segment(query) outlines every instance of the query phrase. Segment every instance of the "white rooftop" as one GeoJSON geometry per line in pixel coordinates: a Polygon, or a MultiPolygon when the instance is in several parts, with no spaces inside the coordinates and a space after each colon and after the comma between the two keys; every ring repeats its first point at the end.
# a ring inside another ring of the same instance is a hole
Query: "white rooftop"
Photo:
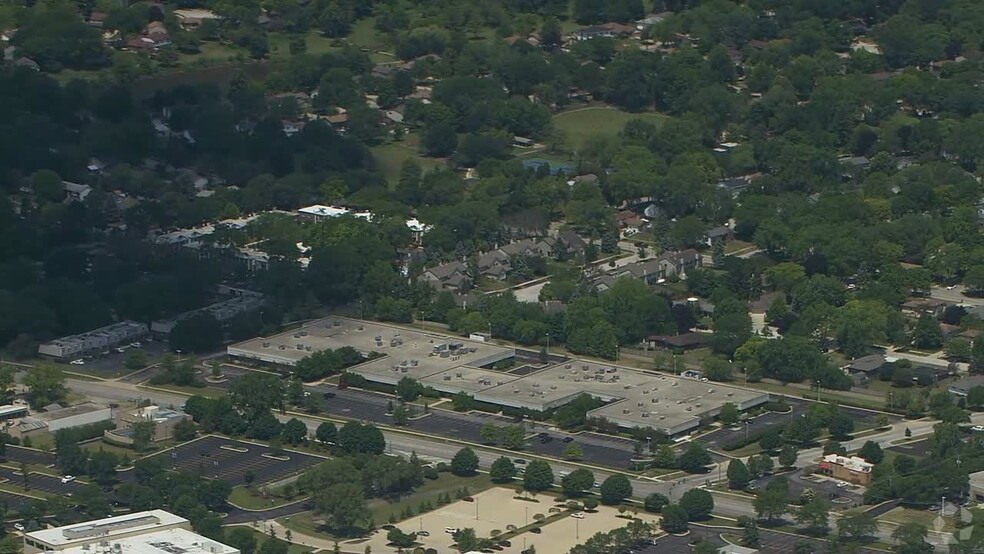
{"type": "Polygon", "coordinates": [[[151,510],[106,518],[83,523],[41,530],[25,534],[27,538],[42,542],[52,546],[67,545],[91,538],[95,540],[109,540],[115,535],[131,534],[143,530],[150,533],[165,527],[187,524],[188,520],[163,510],[151,510]]]}
{"type": "MultiPolygon", "coordinates": [[[[239,550],[221,543],[209,539],[183,528],[174,528],[132,536],[124,537],[109,541],[111,546],[107,550],[108,554],[239,554],[239,550]]],[[[78,545],[62,550],[62,554],[100,554],[98,543],[94,540],[92,544],[78,545]]]]}
{"type": "Polygon", "coordinates": [[[842,466],[852,471],[866,473],[871,472],[873,465],[862,458],[853,456],[852,457],[848,457],[835,454],[831,454],[824,456],[823,461],[827,463],[831,463],[842,466]]]}

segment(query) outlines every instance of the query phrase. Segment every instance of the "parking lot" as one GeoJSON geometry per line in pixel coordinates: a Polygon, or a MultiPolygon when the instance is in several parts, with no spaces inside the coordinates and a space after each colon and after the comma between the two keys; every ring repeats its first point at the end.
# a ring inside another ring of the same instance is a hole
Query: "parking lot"
{"type": "Polygon", "coordinates": [[[42,466],[53,466],[55,462],[55,455],[51,453],[38,450],[10,445],[6,445],[6,458],[7,462],[32,464],[42,466]]]}
{"type": "Polygon", "coordinates": [[[34,502],[38,501],[38,499],[26,496],[0,491],[0,505],[7,511],[19,512],[24,507],[34,502]]]}
{"type": "MultiPolygon", "coordinates": [[[[71,370],[83,370],[89,373],[97,374],[104,373],[108,375],[131,372],[125,369],[124,364],[128,354],[133,349],[128,346],[121,345],[124,349],[123,353],[117,352],[115,348],[108,350],[108,354],[103,356],[98,353],[90,359],[86,359],[84,365],[67,365],[66,369],[71,370]]],[[[169,351],[166,343],[157,341],[150,341],[145,338],[140,341],[141,349],[146,356],[148,365],[154,364],[169,351]]]]}
{"type": "MultiPolygon", "coordinates": [[[[528,441],[524,450],[532,453],[560,458],[569,444],[563,440],[569,436],[581,446],[583,453],[582,461],[594,464],[620,468],[625,468],[633,454],[633,443],[629,440],[592,433],[569,434],[544,425],[526,422],[529,436],[545,432],[554,438],[548,442],[542,442],[534,437],[528,441]]],[[[331,385],[319,385],[305,388],[322,399],[321,408],[329,413],[353,419],[386,424],[393,424],[392,418],[385,413],[388,405],[394,398],[370,392],[348,389],[342,391],[331,385]],[[334,394],[333,398],[324,399],[325,392],[334,394]]],[[[409,428],[426,433],[477,443],[482,443],[481,428],[488,424],[503,426],[517,424],[512,418],[477,412],[463,413],[434,409],[427,416],[411,420],[408,424],[409,428]]]]}
{"type": "Polygon", "coordinates": [[[268,446],[214,436],[206,436],[154,455],[166,457],[173,469],[195,473],[229,482],[233,486],[245,483],[244,476],[247,472],[252,472],[255,484],[259,485],[269,483],[281,479],[324,461],[323,457],[287,450],[275,457],[271,454],[271,450],[268,446]]]}
{"type": "MultiPolygon", "coordinates": [[[[76,493],[82,486],[78,481],[74,481],[66,483],[61,483],[61,478],[34,472],[29,472],[26,487],[29,491],[37,491],[50,494],[66,496],[76,493]]],[[[24,479],[20,472],[6,467],[0,467],[0,478],[5,479],[15,486],[24,486],[24,479]]]]}
{"type": "Polygon", "coordinates": [[[805,468],[790,472],[786,472],[759,478],[750,483],[757,490],[764,490],[770,481],[784,476],[789,484],[789,497],[795,499],[799,497],[805,489],[812,489],[820,497],[834,502],[834,508],[844,508],[862,504],[864,488],[856,485],[844,486],[838,486],[841,481],[824,476],[813,475],[809,473],[810,468],[805,468]]]}
{"type": "Polygon", "coordinates": [[[887,450],[901,454],[904,454],[913,457],[920,458],[928,456],[932,441],[928,439],[890,447],[885,450],[887,450]]]}
{"type": "MultiPolygon", "coordinates": [[[[793,410],[786,413],[768,412],[749,420],[747,432],[750,436],[773,429],[781,428],[796,418],[807,412],[811,402],[806,400],[793,398],[786,398],[786,402],[793,410]]],[[[712,449],[719,449],[724,445],[744,439],[746,432],[745,424],[742,424],[733,428],[721,428],[701,436],[700,440],[704,442],[712,449]]],[[[841,412],[847,414],[854,420],[856,425],[862,425],[873,426],[879,413],[847,406],[840,406],[841,412]]],[[[897,416],[888,415],[889,421],[893,423],[902,420],[897,416]]]]}
{"type": "MultiPolygon", "coordinates": [[[[742,530],[723,527],[706,526],[690,523],[691,532],[685,536],[679,536],[667,535],[656,540],[657,544],[634,550],[638,554],[688,554],[692,552],[690,545],[697,537],[710,541],[714,544],[719,546],[725,543],[719,538],[723,533],[741,537],[742,530]]],[[[797,550],[797,546],[800,542],[810,544],[813,548],[812,552],[817,554],[830,551],[827,542],[803,536],[769,530],[759,526],[761,546],[757,551],[765,553],[791,553],[797,550]]],[[[863,548],[859,551],[866,554],[878,554],[884,551],[863,548]]]]}

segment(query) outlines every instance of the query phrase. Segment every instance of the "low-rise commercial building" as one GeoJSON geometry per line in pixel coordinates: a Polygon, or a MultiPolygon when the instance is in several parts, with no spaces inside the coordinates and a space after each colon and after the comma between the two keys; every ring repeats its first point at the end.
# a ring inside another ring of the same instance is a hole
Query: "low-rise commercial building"
{"type": "Polygon", "coordinates": [[[972,376],[955,382],[950,385],[948,389],[949,393],[955,396],[962,397],[966,397],[974,387],[984,387],[984,376],[972,376]]]}
{"type": "Polygon", "coordinates": [[[174,428],[176,424],[192,417],[188,414],[175,410],[152,405],[126,411],[120,411],[116,416],[117,428],[105,431],[103,436],[109,441],[127,445],[133,445],[133,424],[147,422],[153,423],[153,431],[151,441],[156,442],[172,438],[174,428]]]}
{"type": "Polygon", "coordinates": [[[182,313],[176,316],[151,322],[151,331],[157,336],[167,337],[178,322],[200,315],[209,314],[221,323],[229,320],[238,315],[260,309],[264,301],[261,293],[252,292],[244,294],[194,310],[182,313]]]}
{"type": "Polygon", "coordinates": [[[18,438],[30,437],[46,432],[54,433],[60,430],[113,420],[113,410],[108,406],[91,402],[84,402],[76,405],[65,407],[51,407],[46,411],[33,413],[32,415],[23,417],[18,420],[11,420],[6,432],[12,436],[18,438]]]}
{"type": "Polygon", "coordinates": [[[31,532],[24,535],[24,554],[52,553],[69,554],[239,554],[239,550],[194,533],[188,520],[162,510],[153,510],[95,520],[88,522],[31,532]]]}
{"type": "Polygon", "coordinates": [[[41,344],[38,349],[39,356],[61,361],[76,359],[93,352],[101,352],[122,344],[127,344],[140,339],[148,334],[148,328],[146,324],[130,321],[124,321],[81,334],[68,336],[41,344]]]}
{"type": "Polygon", "coordinates": [[[873,465],[862,458],[854,456],[850,457],[832,454],[823,457],[822,461],[819,467],[820,472],[841,480],[856,484],[865,486],[869,484],[871,480],[871,473],[873,465]]]}

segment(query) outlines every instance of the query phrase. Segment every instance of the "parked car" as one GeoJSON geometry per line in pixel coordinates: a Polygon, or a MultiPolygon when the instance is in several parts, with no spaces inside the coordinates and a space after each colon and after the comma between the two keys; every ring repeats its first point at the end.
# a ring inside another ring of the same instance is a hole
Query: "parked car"
{"type": "Polygon", "coordinates": [[[574,440],[574,438],[570,436],[566,436],[563,438],[563,442],[568,443],[573,442],[574,440]]]}
{"type": "Polygon", "coordinates": [[[576,519],[584,519],[585,515],[583,512],[578,512],[574,513],[570,516],[576,519]]]}
{"type": "Polygon", "coordinates": [[[417,531],[416,534],[417,536],[421,536],[426,537],[430,536],[430,533],[429,532],[425,530],[420,530],[422,531],[417,531]]]}
{"type": "Polygon", "coordinates": [[[462,500],[468,502],[474,502],[475,500],[474,498],[470,496],[465,496],[467,497],[463,497],[462,500]]]}
{"type": "Polygon", "coordinates": [[[518,458],[517,457],[514,461],[515,464],[522,465],[524,465],[528,462],[524,459],[518,458]]]}
{"type": "Polygon", "coordinates": [[[61,478],[61,482],[62,484],[66,484],[72,482],[76,480],[76,477],[75,477],[71,475],[66,475],[61,478]]]}
{"type": "Polygon", "coordinates": [[[971,431],[976,432],[984,432],[984,425],[978,425],[971,427],[971,431]]]}
{"type": "Polygon", "coordinates": [[[84,359],[75,359],[77,360],[73,360],[69,363],[72,365],[84,365],[85,363],[84,359]]]}
{"type": "Polygon", "coordinates": [[[446,527],[445,529],[445,533],[453,535],[459,532],[459,528],[450,527],[446,527]]]}
{"type": "Polygon", "coordinates": [[[540,534],[542,533],[542,529],[539,527],[534,527],[529,531],[535,534],[540,534]]]}
{"type": "Polygon", "coordinates": [[[15,529],[19,531],[23,531],[25,530],[25,526],[23,524],[19,523],[16,523],[13,525],[14,529],[15,529]]]}

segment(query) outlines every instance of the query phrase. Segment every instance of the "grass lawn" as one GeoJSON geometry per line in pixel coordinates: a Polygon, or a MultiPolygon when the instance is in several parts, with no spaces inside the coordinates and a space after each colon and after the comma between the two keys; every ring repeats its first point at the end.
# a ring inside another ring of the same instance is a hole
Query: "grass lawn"
{"type": "Polygon", "coordinates": [[[627,122],[633,119],[641,119],[659,125],[667,116],[651,112],[635,113],[629,113],[610,107],[588,107],[575,109],[557,114],[553,117],[554,126],[565,133],[567,142],[574,151],[580,150],[588,138],[594,136],[616,136],[624,127],[627,122]]]}
{"type": "MultiPolygon", "coordinates": [[[[146,452],[137,453],[135,450],[103,441],[92,441],[80,445],[81,449],[92,452],[104,451],[113,453],[119,456],[125,456],[132,460],[146,455],[157,450],[156,448],[151,449],[146,452]]],[[[161,445],[154,445],[159,447],[161,445]]]]}
{"type": "Polygon", "coordinates": [[[263,498],[256,489],[248,489],[242,486],[238,486],[233,488],[228,500],[232,504],[248,510],[260,510],[273,508],[293,502],[293,500],[289,500],[273,497],[263,498]]]}
{"type": "MultiPolygon", "coordinates": [[[[925,510],[919,510],[900,507],[892,510],[879,517],[879,520],[896,524],[917,523],[924,525],[929,529],[936,529],[935,524],[939,516],[938,512],[925,510]]],[[[954,528],[954,523],[951,517],[942,518],[945,523],[942,531],[947,532],[951,532],[954,528]]]]}
{"type": "Polygon", "coordinates": [[[401,142],[391,142],[372,147],[371,150],[381,172],[390,183],[395,183],[398,179],[403,162],[409,159],[416,159],[425,171],[443,165],[441,160],[420,156],[418,147],[419,143],[419,136],[412,133],[405,136],[401,142]]]}
{"type": "Polygon", "coordinates": [[[412,494],[402,498],[396,502],[389,502],[378,499],[369,502],[370,509],[377,524],[382,524],[389,521],[391,515],[399,519],[402,512],[408,507],[412,508],[415,514],[419,511],[420,504],[428,501],[436,510],[438,496],[448,493],[454,500],[456,490],[466,486],[472,495],[492,487],[493,483],[487,474],[482,473],[472,477],[460,477],[447,473],[441,473],[437,480],[427,480],[412,494]]]}

